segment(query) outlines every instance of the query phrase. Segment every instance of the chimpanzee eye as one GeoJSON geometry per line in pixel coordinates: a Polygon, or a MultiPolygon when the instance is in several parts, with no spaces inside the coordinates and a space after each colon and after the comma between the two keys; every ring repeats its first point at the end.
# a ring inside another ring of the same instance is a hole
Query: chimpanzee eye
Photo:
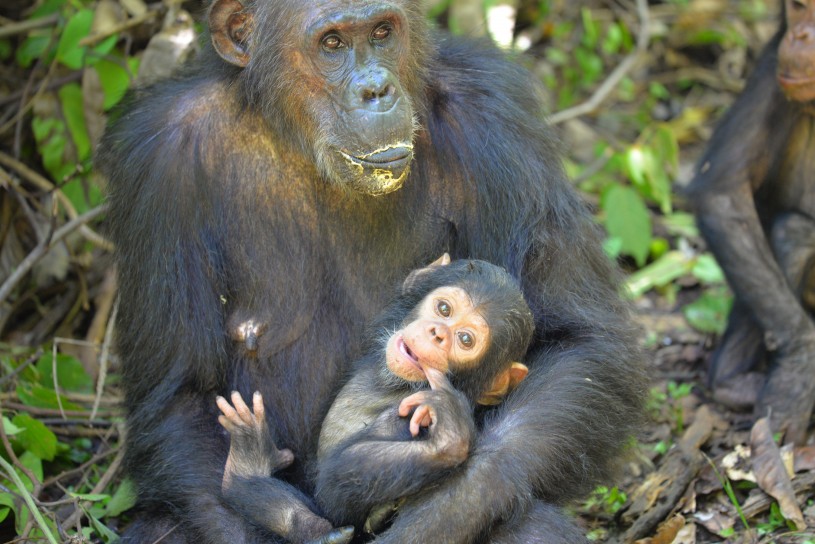
{"type": "Polygon", "coordinates": [[[475,344],[475,340],[474,336],[470,333],[466,331],[462,331],[457,333],[459,343],[463,348],[468,350],[472,348],[475,344]]]}
{"type": "Polygon", "coordinates": [[[376,27],[373,31],[371,35],[371,39],[375,41],[381,41],[389,37],[392,31],[392,27],[387,23],[383,23],[376,27]]]}
{"type": "Polygon", "coordinates": [[[344,46],[342,40],[335,34],[328,34],[322,38],[321,43],[323,47],[328,50],[336,50],[344,46]]]}
{"type": "Polygon", "coordinates": [[[452,308],[449,303],[445,300],[441,299],[442,300],[437,301],[436,310],[439,315],[443,317],[450,317],[452,312],[452,308]]]}

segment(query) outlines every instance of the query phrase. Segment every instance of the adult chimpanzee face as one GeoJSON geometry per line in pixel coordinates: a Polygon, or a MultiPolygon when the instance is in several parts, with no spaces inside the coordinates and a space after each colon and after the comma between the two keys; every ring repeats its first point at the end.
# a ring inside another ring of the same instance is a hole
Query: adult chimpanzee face
{"type": "Polygon", "coordinates": [[[375,5],[370,7],[339,11],[334,14],[319,17],[309,26],[307,47],[312,50],[315,67],[325,78],[330,120],[329,142],[323,158],[326,168],[333,178],[347,182],[356,189],[369,194],[383,194],[398,189],[404,182],[412,156],[413,113],[410,101],[404,92],[397,75],[400,55],[404,53],[407,37],[407,22],[400,10],[388,5],[375,5]]]}
{"type": "Polygon", "coordinates": [[[787,31],[779,47],[778,54],[778,81],[788,98],[798,102],[805,102],[815,100],[815,0],[785,0],[785,12],[787,27],[787,31]]]}
{"type": "Polygon", "coordinates": [[[414,109],[404,82],[416,79],[415,68],[411,63],[410,29],[406,13],[398,4],[386,2],[315,2],[297,9],[296,15],[286,14],[275,3],[259,2],[247,9],[237,0],[216,0],[210,12],[210,23],[214,48],[226,61],[246,69],[256,81],[252,85],[264,89],[260,105],[274,122],[285,119],[286,123],[278,128],[282,136],[294,142],[310,155],[315,165],[329,181],[363,194],[382,195],[399,189],[405,181],[413,155],[414,109]],[[286,27],[279,27],[281,18],[290,22],[286,27]]]}

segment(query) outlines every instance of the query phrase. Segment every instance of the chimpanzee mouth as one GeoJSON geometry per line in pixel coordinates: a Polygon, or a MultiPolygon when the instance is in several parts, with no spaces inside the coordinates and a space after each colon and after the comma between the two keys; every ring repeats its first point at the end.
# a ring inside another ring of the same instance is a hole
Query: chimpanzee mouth
{"type": "Polygon", "coordinates": [[[412,159],[412,145],[406,144],[398,144],[381,149],[370,153],[357,156],[351,155],[340,150],[340,152],[348,161],[365,167],[386,170],[399,170],[405,167],[412,159]]]}
{"type": "Polygon", "coordinates": [[[424,373],[424,372],[419,363],[418,358],[414,352],[410,348],[401,336],[397,341],[397,346],[401,354],[402,354],[414,365],[424,373]]]}

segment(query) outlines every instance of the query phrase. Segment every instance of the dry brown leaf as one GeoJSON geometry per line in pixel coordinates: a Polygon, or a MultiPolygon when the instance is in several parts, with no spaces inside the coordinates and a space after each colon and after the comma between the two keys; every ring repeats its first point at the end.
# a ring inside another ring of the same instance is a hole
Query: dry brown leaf
{"type": "Polygon", "coordinates": [[[660,525],[655,536],[638,540],[634,544],[672,544],[680,530],[685,526],[685,519],[681,514],[677,514],[660,525]]]}
{"type": "Polygon", "coordinates": [[[780,451],[773,438],[768,418],[761,418],[754,425],[751,434],[752,462],[753,468],[759,487],[765,492],[777,500],[782,514],[788,520],[794,523],[798,531],[804,530],[807,526],[796,500],[791,481],[780,455],[780,451]]]}
{"type": "Polygon", "coordinates": [[[800,447],[794,449],[794,471],[797,472],[815,470],[815,445],[811,445],[809,446],[800,447]]]}

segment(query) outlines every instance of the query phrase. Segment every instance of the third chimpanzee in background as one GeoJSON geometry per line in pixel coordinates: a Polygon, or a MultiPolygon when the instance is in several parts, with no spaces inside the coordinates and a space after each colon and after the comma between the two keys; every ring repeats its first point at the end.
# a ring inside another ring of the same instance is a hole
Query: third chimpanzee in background
{"type": "Polygon", "coordinates": [[[815,325],[812,319],[815,303],[815,175],[815,0],[785,0],[780,29],[764,50],[744,90],[716,130],[690,189],[702,232],[724,270],[736,297],[727,329],[713,360],[709,379],[721,400],[747,406],[756,401],[756,416],[771,415],[775,431],[785,431],[785,441],[803,443],[815,400],[815,325]],[[768,376],[747,373],[763,363],[766,355],[770,364],[768,376]],[[749,382],[756,383],[751,394],[745,394],[749,382]]]}
{"type": "MultiPolygon", "coordinates": [[[[450,265],[448,255],[426,268],[413,271],[405,282],[400,296],[380,316],[370,330],[367,355],[354,366],[352,376],[333,404],[322,426],[316,470],[317,498],[328,518],[337,525],[353,524],[372,533],[406,501],[431,483],[438,484],[446,474],[467,460],[477,425],[473,413],[474,404],[495,405],[527,375],[527,368],[517,361],[527,349],[534,328],[532,315],[514,279],[498,267],[482,261],[458,261],[450,265]]],[[[220,419],[233,438],[224,481],[225,492],[252,496],[251,478],[268,478],[270,466],[290,464],[291,452],[278,450],[268,435],[260,394],[253,395],[254,416],[237,393],[233,393],[234,410],[223,398],[217,399],[223,413],[220,419]],[[245,485],[234,486],[234,467],[239,467],[245,485]]],[[[295,542],[302,542],[326,530],[326,521],[303,509],[298,495],[277,491],[269,496],[254,497],[268,512],[290,512],[269,525],[269,513],[257,520],[269,529],[295,542]]],[[[518,537],[530,542],[548,537],[537,524],[519,518],[509,527],[497,530],[491,541],[518,537]]],[[[570,542],[583,540],[576,533],[570,542]]]]}

